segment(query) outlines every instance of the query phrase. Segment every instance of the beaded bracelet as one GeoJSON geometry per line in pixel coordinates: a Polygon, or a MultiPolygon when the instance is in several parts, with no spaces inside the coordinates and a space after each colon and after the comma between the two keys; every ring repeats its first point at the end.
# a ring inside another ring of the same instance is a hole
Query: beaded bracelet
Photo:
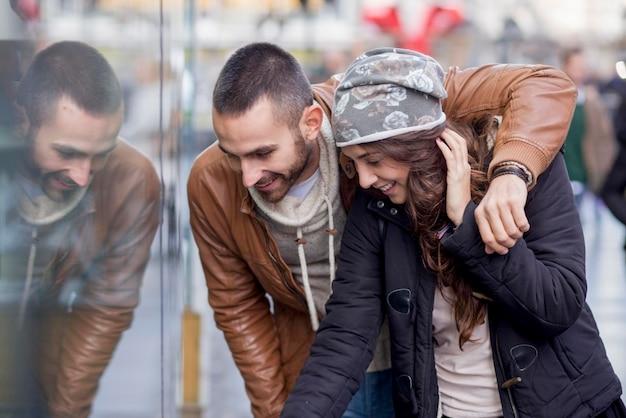
{"type": "Polygon", "coordinates": [[[508,175],[510,174],[515,175],[524,181],[527,186],[530,186],[532,183],[532,179],[530,174],[525,170],[517,165],[508,163],[499,165],[493,170],[491,178],[493,179],[502,175],[508,175]]]}

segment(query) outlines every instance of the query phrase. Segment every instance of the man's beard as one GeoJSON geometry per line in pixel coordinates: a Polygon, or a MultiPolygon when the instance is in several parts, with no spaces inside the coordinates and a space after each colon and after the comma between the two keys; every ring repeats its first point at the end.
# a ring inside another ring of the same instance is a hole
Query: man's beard
{"type": "Polygon", "coordinates": [[[265,176],[258,181],[255,186],[268,184],[274,181],[279,181],[282,186],[270,192],[264,192],[257,189],[262,198],[268,202],[272,203],[276,203],[285,197],[290,188],[294,185],[308,165],[312,155],[312,145],[308,144],[299,132],[295,134],[296,160],[289,168],[285,174],[277,173],[271,173],[265,176]]]}
{"type": "Polygon", "coordinates": [[[33,157],[33,145],[32,140],[27,140],[27,145],[24,149],[24,153],[20,158],[20,162],[22,166],[23,173],[33,181],[39,184],[42,191],[52,200],[60,202],[66,199],[80,189],[82,188],[69,177],[64,175],[62,171],[57,171],[47,172],[43,171],[35,161],[33,157]],[[61,182],[70,187],[66,190],[61,190],[53,186],[53,180],[61,182]]]}
{"type": "Polygon", "coordinates": [[[50,199],[57,201],[63,201],[76,192],[81,187],[70,178],[58,172],[44,174],[41,178],[40,183],[43,190],[50,199]],[[54,181],[59,181],[70,187],[66,190],[59,189],[50,184],[54,181]]]}

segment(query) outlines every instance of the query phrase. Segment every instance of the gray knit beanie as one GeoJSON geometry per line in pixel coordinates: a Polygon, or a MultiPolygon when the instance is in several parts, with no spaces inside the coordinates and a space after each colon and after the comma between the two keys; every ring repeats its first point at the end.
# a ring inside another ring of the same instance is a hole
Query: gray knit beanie
{"type": "Polygon", "coordinates": [[[374,142],[406,133],[432,129],[444,123],[446,119],[441,106],[441,100],[447,97],[444,85],[444,71],[437,61],[426,55],[410,50],[395,48],[379,48],[366,52],[355,60],[344,74],[336,90],[332,120],[335,141],[338,147],[374,142]]]}

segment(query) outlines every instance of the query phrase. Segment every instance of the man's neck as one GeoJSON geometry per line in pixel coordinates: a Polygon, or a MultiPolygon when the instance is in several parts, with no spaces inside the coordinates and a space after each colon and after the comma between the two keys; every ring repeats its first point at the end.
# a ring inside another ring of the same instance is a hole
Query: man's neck
{"type": "Polygon", "coordinates": [[[287,193],[288,196],[291,196],[299,199],[303,199],[309,194],[321,177],[320,171],[318,168],[313,175],[306,180],[302,182],[295,184],[291,187],[287,193]]]}
{"type": "Polygon", "coordinates": [[[320,138],[318,137],[313,145],[312,144],[311,152],[305,166],[305,168],[294,184],[296,185],[302,183],[311,178],[319,168],[320,160],[320,147],[319,142],[320,138]]]}
{"type": "Polygon", "coordinates": [[[25,154],[20,157],[20,161],[17,165],[17,173],[22,177],[27,180],[34,185],[41,187],[41,172],[34,164],[32,160],[28,155],[25,154]]]}

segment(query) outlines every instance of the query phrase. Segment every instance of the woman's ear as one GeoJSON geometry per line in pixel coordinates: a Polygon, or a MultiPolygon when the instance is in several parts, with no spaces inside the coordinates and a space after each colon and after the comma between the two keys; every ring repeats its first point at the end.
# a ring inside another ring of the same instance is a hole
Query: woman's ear
{"type": "Polygon", "coordinates": [[[303,135],[306,140],[312,141],[316,140],[319,134],[321,127],[323,119],[323,112],[322,107],[315,103],[310,106],[304,109],[300,122],[300,128],[303,135]]]}

